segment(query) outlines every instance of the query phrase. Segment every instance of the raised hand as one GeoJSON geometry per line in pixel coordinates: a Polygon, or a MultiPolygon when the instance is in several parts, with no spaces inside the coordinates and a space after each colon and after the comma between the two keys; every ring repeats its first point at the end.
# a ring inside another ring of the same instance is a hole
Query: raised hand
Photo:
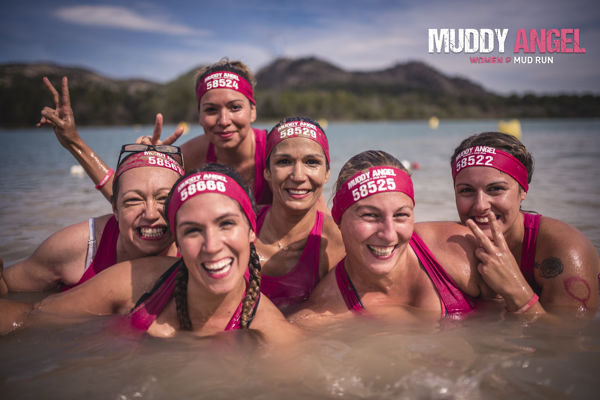
{"type": "Polygon", "coordinates": [[[149,145],[170,145],[174,143],[184,132],[184,127],[179,127],[168,137],[164,140],[161,141],[160,138],[162,132],[163,124],[163,117],[161,113],[157,113],[155,123],[153,134],[152,136],[141,136],[136,139],[136,143],[139,143],[149,145]]]}
{"type": "Polygon", "coordinates": [[[67,147],[80,139],[79,135],[77,131],[73,112],[71,107],[69,90],[67,77],[62,77],[62,92],[60,95],[51,83],[47,77],[43,77],[43,82],[50,92],[54,100],[55,108],[48,107],[44,107],[41,112],[41,119],[36,125],[37,127],[48,126],[52,126],[57,138],[63,147],[67,147]]]}
{"type": "Polygon", "coordinates": [[[488,238],[482,230],[472,220],[468,220],[466,224],[474,234],[480,247],[475,251],[475,255],[479,261],[477,268],[483,279],[489,287],[504,298],[508,310],[512,311],[517,310],[527,303],[534,293],[521,272],[519,267],[499,227],[495,215],[491,210],[487,214],[489,221],[493,238],[488,238]]]}

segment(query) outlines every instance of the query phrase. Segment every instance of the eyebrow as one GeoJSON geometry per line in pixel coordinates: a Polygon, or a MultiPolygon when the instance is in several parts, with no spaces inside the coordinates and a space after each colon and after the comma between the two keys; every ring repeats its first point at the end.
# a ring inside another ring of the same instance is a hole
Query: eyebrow
{"type": "MultiPolygon", "coordinates": [[[[212,221],[216,223],[217,223],[223,220],[223,219],[232,218],[241,218],[240,214],[234,213],[226,213],[219,216],[212,221]]],[[[177,224],[178,226],[191,225],[195,226],[202,225],[204,225],[194,221],[189,221],[183,220],[185,221],[182,221],[177,224]]]]}

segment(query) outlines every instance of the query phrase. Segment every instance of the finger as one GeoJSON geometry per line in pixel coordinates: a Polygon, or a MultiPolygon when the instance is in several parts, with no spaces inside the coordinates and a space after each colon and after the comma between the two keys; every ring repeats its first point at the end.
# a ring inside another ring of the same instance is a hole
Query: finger
{"type": "Polygon", "coordinates": [[[44,107],[41,112],[42,117],[46,119],[47,122],[50,122],[54,124],[57,124],[61,122],[60,118],[56,110],[48,107],[44,107]]]}
{"type": "Polygon", "coordinates": [[[163,141],[162,140],[162,144],[170,145],[177,141],[178,138],[183,134],[185,129],[183,127],[179,127],[168,137],[163,141]]]}
{"type": "Polygon", "coordinates": [[[68,84],[68,79],[66,76],[62,78],[62,105],[69,108],[71,107],[70,100],[70,96],[68,84]]]}
{"type": "Polygon", "coordinates": [[[503,233],[502,233],[497,220],[494,213],[490,210],[488,210],[487,214],[490,225],[491,226],[492,238],[496,246],[502,249],[507,249],[508,246],[504,237],[503,233]]]}
{"type": "Polygon", "coordinates": [[[50,92],[53,98],[56,107],[59,107],[59,95],[58,93],[47,77],[43,76],[43,82],[50,92]]]}
{"type": "Polygon", "coordinates": [[[470,219],[466,221],[466,224],[471,230],[475,236],[480,246],[484,249],[489,252],[494,252],[493,244],[490,240],[476,224],[473,220],[470,219]]]}
{"type": "Polygon", "coordinates": [[[151,140],[151,144],[159,144],[160,138],[162,131],[163,121],[163,117],[161,113],[158,113],[156,116],[154,129],[153,134],[151,140]]]}

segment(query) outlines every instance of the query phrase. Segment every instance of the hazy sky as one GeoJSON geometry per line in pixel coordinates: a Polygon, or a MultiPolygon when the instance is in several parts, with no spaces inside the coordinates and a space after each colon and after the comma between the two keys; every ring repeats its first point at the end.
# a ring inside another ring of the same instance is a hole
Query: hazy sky
{"type": "Polygon", "coordinates": [[[371,70],[389,67],[396,63],[417,60],[427,63],[448,75],[465,77],[499,93],[532,91],[537,93],[586,92],[600,93],[600,11],[596,0],[546,1],[505,0],[496,2],[476,0],[424,0],[420,1],[356,0],[333,1],[233,0],[214,2],[179,0],[118,1],[24,0],[0,5],[3,17],[0,27],[0,63],[48,61],[63,65],[81,66],[114,78],[144,78],[160,82],[168,81],[199,65],[213,62],[223,57],[242,60],[255,70],[282,56],[293,58],[315,56],[348,70],[371,70]],[[428,28],[509,28],[505,52],[500,54],[497,48],[487,56],[513,56],[513,49],[518,29],[573,28],[580,30],[580,46],[586,49],[586,54],[536,54],[540,56],[553,56],[554,64],[471,64],[469,54],[429,54],[428,49],[428,28]]]}

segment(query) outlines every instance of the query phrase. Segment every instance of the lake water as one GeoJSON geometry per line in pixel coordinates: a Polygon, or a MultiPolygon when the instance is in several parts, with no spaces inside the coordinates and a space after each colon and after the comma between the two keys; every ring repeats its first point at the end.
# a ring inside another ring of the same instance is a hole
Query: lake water
{"type": "MultiPolygon", "coordinates": [[[[197,340],[184,335],[170,341],[115,334],[112,328],[115,318],[101,318],[74,324],[49,323],[36,328],[27,328],[0,339],[0,392],[3,398],[100,398],[104,399],[223,398],[244,397],[257,399],[290,398],[507,399],[596,398],[600,385],[596,375],[600,369],[600,316],[587,323],[550,327],[482,316],[461,322],[448,320],[435,325],[417,326],[359,320],[335,324],[325,332],[316,332],[288,355],[264,346],[256,346],[252,336],[244,332],[217,339],[197,340]]],[[[58,143],[51,129],[0,130],[4,145],[0,147],[0,255],[7,266],[29,255],[48,236],[60,228],[112,210],[88,178],[70,174],[74,159],[58,143]]],[[[522,122],[523,141],[535,157],[536,167],[524,208],[563,220],[577,227],[600,249],[600,188],[598,174],[600,163],[600,120],[526,120],[522,122]]],[[[414,175],[417,220],[457,220],[448,159],[461,139],[473,133],[498,129],[496,120],[469,121],[442,121],[438,130],[431,130],[425,121],[394,122],[332,123],[327,127],[332,159],[332,178],[325,195],[328,200],[340,166],[352,155],[366,149],[383,149],[400,158],[420,163],[414,175]]],[[[140,127],[80,128],[81,135],[108,164],[114,167],[121,144],[134,141],[138,135],[151,133],[152,126],[140,127]]],[[[202,128],[193,125],[185,140],[200,133],[202,128]]]]}

